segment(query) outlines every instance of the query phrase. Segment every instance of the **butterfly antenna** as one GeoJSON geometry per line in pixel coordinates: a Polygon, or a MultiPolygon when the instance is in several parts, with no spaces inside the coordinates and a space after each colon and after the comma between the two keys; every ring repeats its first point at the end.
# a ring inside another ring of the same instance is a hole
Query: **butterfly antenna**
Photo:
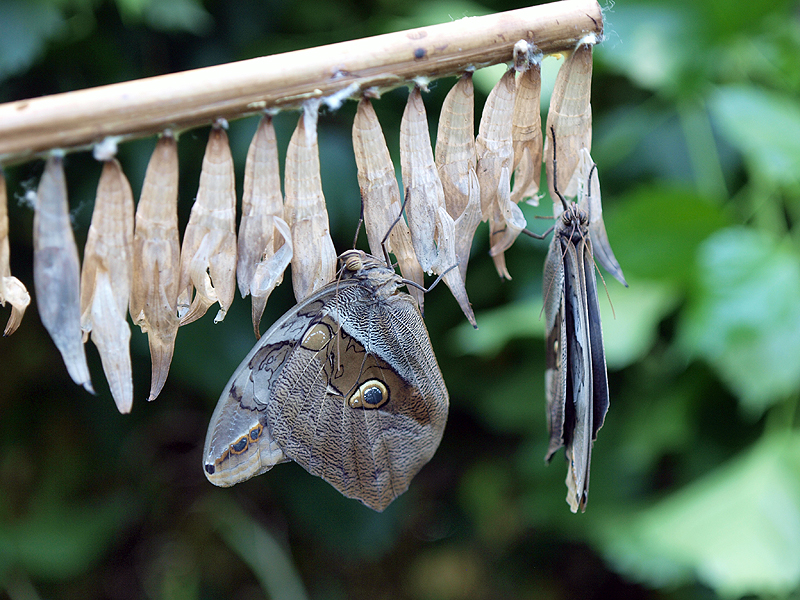
{"type": "Polygon", "coordinates": [[[355,249],[362,224],[364,223],[364,207],[363,194],[361,197],[361,206],[360,215],[355,234],[353,243],[352,248],[355,249]]]}
{"type": "Polygon", "coordinates": [[[593,162],[587,179],[587,190],[588,188],[587,194],[590,199],[591,195],[591,183],[592,177],[597,171],[597,167],[596,163],[593,162]]]}
{"type": "Polygon", "coordinates": [[[429,287],[425,287],[414,281],[406,279],[401,280],[405,285],[409,285],[416,288],[420,290],[424,293],[429,293],[442,280],[444,276],[452,270],[459,266],[460,262],[456,262],[455,264],[449,267],[437,277],[429,287]]]}
{"type": "Polygon", "coordinates": [[[557,164],[556,139],[554,130],[554,126],[551,126],[551,134],[553,142],[553,189],[557,196],[561,202],[564,210],[568,210],[568,205],[566,200],[559,190],[557,184],[557,164]]]}
{"type": "MultiPolygon", "coordinates": [[[[339,309],[340,296],[339,287],[342,280],[344,271],[347,267],[345,262],[342,262],[342,266],[338,269],[336,279],[336,291],[334,295],[334,302],[336,306],[336,311],[339,316],[342,313],[339,309]]],[[[337,341],[337,350],[339,349],[338,339],[337,341]]],[[[338,338],[339,331],[335,332],[338,338]]],[[[341,331],[341,323],[339,323],[339,328],[341,331]]],[[[337,358],[338,358],[339,354],[337,351],[337,358]]]]}
{"type": "Polygon", "coordinates": [[[612,316],[616,321],[616,316],[612,300],[611,300],[607,285],[603,276],[592,253],[592,260],[594,265],[594,269],[599,276],[601,280],[612,311],[612,316]]]}
{"type": "MultiPolygon", "coordinates": [[[[386,247],[386,243],[392,231],[402,217],[408,200],[408,188],[405,189],[403,202],[399,213],[390,226],[381,242],[381,245],[387,265],[393,268],[389,255],[389,253],[386,247]]],[[[362,215],[363,213],[363,207],[362,209],[362,215]]]]}

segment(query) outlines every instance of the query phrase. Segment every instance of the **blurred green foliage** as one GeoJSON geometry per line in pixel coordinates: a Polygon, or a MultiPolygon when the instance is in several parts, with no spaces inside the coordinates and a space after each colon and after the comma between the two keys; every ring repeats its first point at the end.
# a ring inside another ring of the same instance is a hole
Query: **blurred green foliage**
{"type": "MultiPolygon", "coordinates": [[[[547,438],[544,410],[541,267],[547,243],[522,238],[506,255],[513,281],[500,282],[489,259],[485,224],[479,229],[466,283],[481,329],[468,328],[453,298],[441,286],[426,299],[426,320],[451,397],[451,418],[440,450],[403,496],[378,515],[290,463],[231,489],[213,489],[201,472],[201,452],[208,420],[225,382],[253,343],[248,302],[236,301],[224,323],[214,326],[210,315],[180,331],[170,377],[160,399],[148,405],[149,357],[145,335],[134,329],[132,344],[136,398],[131,416],[117,414],[93,346],[87,346],[97,397],[72,385],[32,306],[16,335],[0,340],[0,584],[9,598],[274,598],[462,600],[497,598],[784,598],[800,596],[800,445],[797,410],[800,382],[800,13],[797,1],[708,0],[676,2],[638,0],[606,7],[606,41],[595,50],[593,154],[603,183],[606,228],[631,288],[605,277],[611,303],[602,301],[612,405],[595,447],[590,503],[585,515],[573,516],[564,502],[564,463],[543,464],[547,438]]],[[[6,0],[0,4],[0,101],[14,100],[297,49],[519,7],[506,1],[353,0],[206,0],[6,0]]],[[[360,209],[350,135],[354,104],[320,117],[322,177],[337,249],[349,248],[360,209]]],[[[23,194],[35,186],[43,166],[35,162],[9,168],[12,271],[32,290],[31,213],[23,194]]],[[[100,168],[86,152],[66,159],[77,243],[84,242],[100,168]]],[[[197,185],[206,132],[198,129],[181,137],[181,227],[185,225],[197,185]]],[[[395,90],[374,103],[395,159],[406,91],[395,90]]],[[[154,139],[122,144],[119,155],[137,196],[154,139]]],[[[230,134],[240,188],[244,158],[256,120],[233,121],[230,134]]],[[[270,299],[265,325],[292,306],[291,287],[283,284],[270,299]]],[[[425,98],[432,129],[451,80],[439,80],[425,98]]],[[[477,73],[478,109],[503,68],[477,73]]],[[[282,157],[298,114],[275,118],[282,157]]],[[[543,66],[545,111],[558,61],[549,57],[543,66]]],[[[549,212],[547,197],[540,208],[524,207],[532,228],[547,226],[532,217],[549,212]]]]}

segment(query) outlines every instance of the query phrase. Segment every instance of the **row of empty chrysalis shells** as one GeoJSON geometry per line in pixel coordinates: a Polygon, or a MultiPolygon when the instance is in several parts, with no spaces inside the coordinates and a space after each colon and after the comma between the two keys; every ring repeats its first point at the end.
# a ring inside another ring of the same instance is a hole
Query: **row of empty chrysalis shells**
{"type": "MultiPolygon", "coordinates": [[[[252,295],[252,320],[256,336],[267,299],[291,261],[293,291],[298,302],[335,278],[336,260],[320,178],[317,130],[318,100],[307,103],[286,151],[284,199],[281,193],[277,144],[270,116],[263,116],[247,154],[241,216],[237,239],[234,167],[225,130],[219,122],[210,131],[197,193],[181,245],[178,230],[178,160],[176,140],[167,132],[159,139],[148,166],[135,216],[132,190],[117,160],[97,146],[95,156],[104,162],[81,269],[70,221],[62,159],[55,154],[48,159],[36,193],[34,225],[34,282],[40,318],[61,353],[73,381],[93,391],[83,347],[89,336],[97,347],[110,389],[120,412],[130,412],[133,396],[127,315],[148,334],[152,363],[150,401],[156,398],[166,381],[178,328],[202,317],[215,302],[220,306],[214,322],[222,321],[233,300],[237,283],[242,296],[252,295]]],[[[400,218],[403,200],[387,145],[369,97],[361,97],[353,127],[353,142],[370,253],[382,257],[382,239],[397,261],[403,277],[422,285],[424,273],[442,275],[470,323],[476,324],[464,284],[473,236],[480,221],[490,221],[491,253],[500,276],[509,277],[503,254],[527,224],[517,204],[523,199],[537,204],[541,166],[544,160],[553,199],[552,164],[557,158],[559,187],[566,196],[575,196],[582,176],[586,177],[591,135],[590,87],[593,43],[581,43],[566,59],[557,76],[545,129],[554,133],[558,155],[553,157],[550,137],[543,138],[540,117],[540,56],[524,41],[515,46],[515,62],[490,93],[475,137],[472,73],[465,73],[446,96],[439,121],[436,149],[432,148],[420,86],[410,92],[400,130],[400,154],[407,223],[400,218]]],[[[13,305],[6,336],[15,330],[31,297],[9,270],[5,182],[0,171],[0,302],[13,305]]],[[[409,290],[423,307],[423,293],[411,285],[409,290]]]]}

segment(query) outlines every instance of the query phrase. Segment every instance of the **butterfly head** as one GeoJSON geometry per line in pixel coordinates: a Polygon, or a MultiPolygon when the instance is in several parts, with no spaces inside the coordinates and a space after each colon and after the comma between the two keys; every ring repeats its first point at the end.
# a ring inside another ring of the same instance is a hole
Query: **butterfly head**
{"type": "Polygon", "coordinates": [[[352,249],[344,252],[338,257],[341,265],[341,273],[344,278],[348,278],[349,274],[358,273],[362,271],[377,268],[386,268],[386,264],[382,261],[360,250],[352,249]]]}

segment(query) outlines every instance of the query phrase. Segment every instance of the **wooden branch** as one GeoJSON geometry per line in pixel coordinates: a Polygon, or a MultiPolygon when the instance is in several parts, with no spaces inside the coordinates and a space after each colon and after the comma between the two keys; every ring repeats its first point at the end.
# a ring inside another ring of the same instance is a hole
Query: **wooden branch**
{"type": "Polygon", "coordinates": [[[571,49],[585,35],[593,33],[602,39],[603,25],[601,10],[596,0],[566,0],[482,17],[464,18],[453,22],[254,59],[10,103],[0,104],[0,165],[23,161],[54,148],[86,147],[108,136],[143,137],[170,128],[177,131],[206,124],[217,118],[233,119],[269,108],[295,108],[308,98],[325,97],[343,91],[349,97],[369,88],[392,89],[418,76],[434,78],[512,60],[513,45],[521,38],[533,43],[545,55],[571,49]]]}

